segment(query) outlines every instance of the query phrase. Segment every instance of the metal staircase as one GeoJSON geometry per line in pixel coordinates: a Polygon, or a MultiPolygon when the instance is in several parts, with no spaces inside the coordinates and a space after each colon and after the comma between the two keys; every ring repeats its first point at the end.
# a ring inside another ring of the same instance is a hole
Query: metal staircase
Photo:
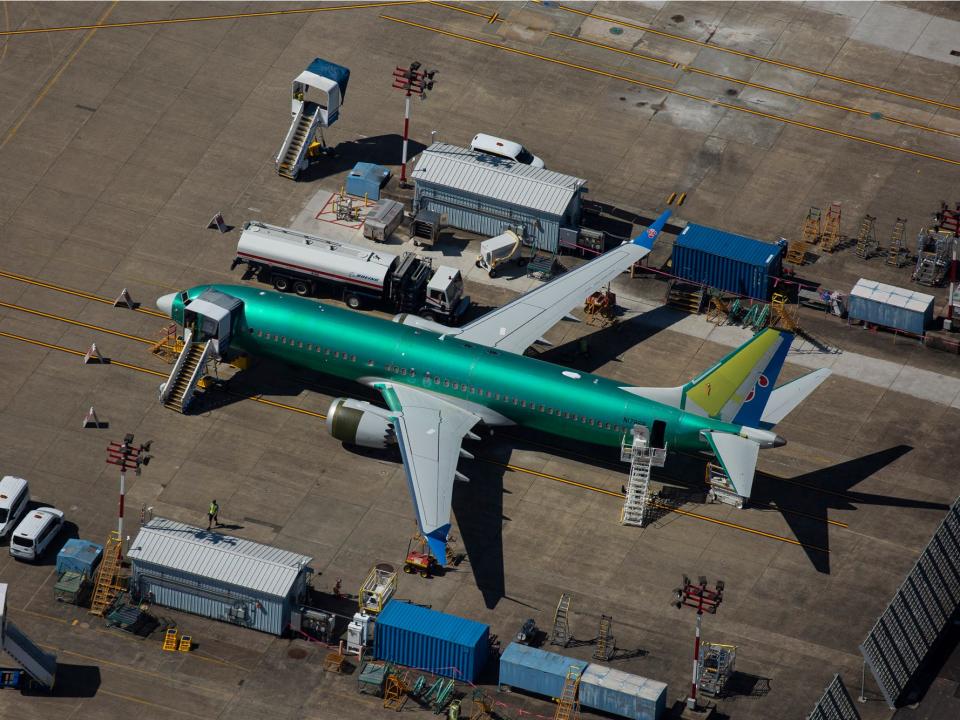
{"type": "Polygon", "coordinates": [[[906,225],[907,218],[898,217],[891,235],[891,240],[887,257],[886,264],[898,267],[902,266],[901,256],[904,251],[904,245],[906,225]]]}
{"type": "Polygon", "coordinates": [[[868,259],[873,253],[877,245],[875,230],[875,225],[876,217],[868,214],[864,216],[859,229],[855,251],[857,256],[863,259],[868,259]]]}
{"type": "Polygon", "coordinates": [[[699,313],[702,306],[704,295],[704,287],[690,283],[671,281],[666,296],[666,304],[681,310],[691,313],[699,313]]]}
{"type": "Polygon", "coordinates": [[[570,637],[569,623],[568,616],[571,598],[568,594],[562,592],[555,614],[553,628],[550,640],[551,645],[558,645],[566,648],[571,638],[570,637]]]}
{"type": "Polygon", "coordinates": [[[118,531],[112,531],[106,541],[91,601],[90,615],[103,616],[105,612],[110,606],[118,593],[123,589],[119,581],[122,542],[118,531]]]}
{"type": "MultiPolygon", "coordinates": [[[[6,601],[7,583],[0,583],[0,648],[20,665],[35,683],[47,689],[51,689],[54,684],[57,667],[56,656],[44,652],[23,633],[7,616],[6,609],[6,601]]],[[[6,665],[0,661],[0,665],[6,665]]]]}
{"type": "Polygon", "coordinates": [[[565,679],[561,696],[558,700],[557,708],[554,716],[554,720],[575,720],[580,717],[579,708],[579,702],[577,696],[580,678],[580,670],[578,666],[570,666],[565,679]]]}
{"type": "Polygon", "coordinates": [[[612,616],[602,614],[600,619],[599,630],[596,648],[593,654],[593,659],[598,660],[609,661],[613,654],[615,647],[615,643],[612,631],[612,616]]]}
{"type": "Polygon", "coordinates": [[[832,253],[842,245],[843,239],[840,232],[841,228],[842,209],[840,202],[833,202],[823,223],[823,232],[821,238],[821,249],[826,252],[832,253]]]}
{"type": "Polygon", "coordinates": [[[206,364],[213,351],[213,341],[192,342],[192,331],[186,330],[184,340],[184,346],[166,382],[160,385],[160,401],[168,408],[184,413],[193,397],[197,385],[204,375],[206,364]]]}
{"type": "Polygon", "coordinates": [[[282,149],[277,158],[277,174],[291,179],[295,179],[301,168],[302,161],[315,132],[317,122],[320,116],[320,107],[312,103],[304,103],[299,112],[292,121],[282,149]]]}
{"type": "Polygon", "coordinates": [[[630,436],[625,435],[621,450],[621,461],[630,462],[629,478],[626,487],[625,498],[621,513],[621,524],[626,525],[644,527],[650,498],[649,482],[652,466],[662,467],[666,458],[666,448],[659,449],[650,446],[649,432],[645,426],[635,425],[630,436]]]}

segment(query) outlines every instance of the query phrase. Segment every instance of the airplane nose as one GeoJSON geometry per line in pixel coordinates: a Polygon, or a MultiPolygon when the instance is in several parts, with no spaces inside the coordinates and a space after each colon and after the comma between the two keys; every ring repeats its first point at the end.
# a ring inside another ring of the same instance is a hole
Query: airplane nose
{"type": "Polygon", "coordinates": [[[775,439],[773,443],[773,447],[781,447],[787,445],[787,441],[783,436],[776,435],[775,439]]]}
{"type": "Polygon", "coordinates": [[[156,308],[165,314],[165,315],[170,316],[171,314],[173,303],[177,295],[176,293],[171,293],[157,298],[156,303],[156,308]]]}

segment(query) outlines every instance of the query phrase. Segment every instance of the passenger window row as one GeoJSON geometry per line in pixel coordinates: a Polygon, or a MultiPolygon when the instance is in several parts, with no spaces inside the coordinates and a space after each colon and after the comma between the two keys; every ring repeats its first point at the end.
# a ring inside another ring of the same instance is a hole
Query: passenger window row
{"type": "MultiPolygon", "coordinates": [[[[625,430],[620,425],[564,411],[533,402],[480,388],[437,376],[433,376],[433,384],[468,394],[475,395],[536,411],[593,427],[621,432],[625,430]]],[[[256,330],[257,337],[292,346],[312,352],[322,353],[326,356],[332,356],[336,359],[348,360],[355,363],[357,359],[356,355],[321,347],[295,340],[260,330],[256,330]]],[[[387,371],[402,377],[416,378],[416,369],[389,363],[385,366],[387,371]]],[[[367,367],[375,367],[375,360],[366,360],[367,367]]],[[[426,373],[424,377],[425,384],[430,382],[430,374],[426,373]]],[[[255,332],[251,327],[250,332],[255,332]]]]}

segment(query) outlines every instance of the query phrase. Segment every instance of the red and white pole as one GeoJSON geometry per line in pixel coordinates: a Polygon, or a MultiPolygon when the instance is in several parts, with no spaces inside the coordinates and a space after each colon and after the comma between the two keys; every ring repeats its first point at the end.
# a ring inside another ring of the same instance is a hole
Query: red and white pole
{"type": "Polygon", "coordinates": [[[118,524],[118,532],[120,540],[121,558],[123,555],[123,545],[124,541],[123,528],[125,494],[125,467],[121,464],[120,479],[120,494],[119,501],[118,524]]]}
{"type": "Polygon", "coordinates": [[[410,93],[409,80],[408,83],[405,100],[405,110],[404,123],[403,138],[402,161],[400,182],[401,186],[405,186],[407,179],[406,174],[408,146],[409,124],[410,102],[411,91],[410,93]]]}
{"type": "Polygon", "coordinates": [[[701,637],[701,628],[702,612],[698,609],[696,621],[696,628],[693,661],[693,668],[691,690],[690,696],[687,701],[688,708],[692,710],[696,709],[697,705],[696,701],[699,670],[699,657],[701,637]]]}

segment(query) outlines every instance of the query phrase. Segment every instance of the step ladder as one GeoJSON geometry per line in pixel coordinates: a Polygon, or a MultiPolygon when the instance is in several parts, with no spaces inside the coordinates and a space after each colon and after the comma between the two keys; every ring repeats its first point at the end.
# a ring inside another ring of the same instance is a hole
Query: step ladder
{"type": "Polygon", "coordinates": [[[707,462],[705,470],[705,483],[708,487],[707,502],[718,502],[732,506],[738,509],[743,509],[747,499],[737,493],[735,488],[729,477],[721,465],[707,462]]]}
{"type": "Polygon", "coordinates": [[[112,604],[118,592],[122,590],[119,577],[121,561],[122,542],[118,531],[112,531],[106,540],[91,601],[90,614],[102,617],[106,611],[112,604]]]}
{"type": "Polygon", "coordinates": [[[556,258],[556,254],[538,250],[527,264],[526,273],[527,277],[536,277],[542,280],[546,281],[552,278],[555,272],[556,258]]]}
{"type": "Polygon", "coordinates": [[[821,250],[831,253],[838,249],[841,244],[841,236],[840,232],[841,226],[842,210],[840,202],[834,202],[829,209],[823,224],[823,232],[821,238],[821,250]]]}
{"type": "Polygon", "coordinates": [[[710,299],[706,316],[707,320],[719,326],[723,325],[727,322],[730,312],[730,305],[721,297],[713,294],[710,299]]]}
{"type": "Polygon", "coordinates": [[[862,259],[868,259],[872,254],[877,245],[875,230],[875,225],[876,217],[866,214],[861,222],[858,234],[855,254],[862,259]]]}
{"type": "Polygon", "coordinates": [[[645,527],[650,492],[649,485],[653,456],[649,447],[649,436],[646,427],[637,425],[633,429],[631,435],[624,438],[624,444],[621,448],[621,458],[630,460],[630,468],[624,502],[621,512],[621,525],[645,527]],[[628,437],[632,438],[628,449],[625,444],[628,437]]]}
{"type": "Polygon", "coordinates": [[[609,661],[611,658],[615,649],[615,641],[612,632],[612,616],[602,614],[600,620],[597,644],[593,655],[593,659],[598,660],[609,661]]]}
{"type": "Polygon", "coordinates": [[[905,249],[904,247],[906,224],[907,219],[898,217],[891,235],[891,240],[887,257],[886,264],[898,267],[902,267],[901,257],[905,249]]]}
{"type": "Polygon", "coordinates": [[[42,651],[7,615],[7,605],[6,600],[8,585],[0,582],[0,667],[11,668],[11,663],[4,661],[4,653],[13,659],[36,684],[48,690],[54,686],[57,669],[57,660],[55,655],[42,651]]]}
{"type": "Polygon", "coordinates": [[[822,213],[820,208],[816,207],[810,207],[802,225],[801,240],[808,247],[817,244],[820,240],[822,232],[822,213]]]}
{"type": "Polygon", "coordinates": [[[771,316],[770,326],[796,333],[799,329],[799,325],[794,314],[789,311],[788,299],[786,295],[779,293],[774,293],[770,302],[771,316]]]}
{"type": "Polygon", "coordinates": [[[948,208],[946,203],[941,203],[941,210],[935,215],[936,223],[936,229],[939,231],[948,232],[952,234],[956,237],[960,236],[960,203],[956,204],[956,209],[952,210],[948,208]]]}
{"type": "Polygon", "coordinates": [[[562,692],[558,702],[557,708],[554,716],[554,720],[575,720],[580,717],[578,694],[578,689],[580,678],[580,670],[578,666],[571,665],[566,675],[562,692]]]}
{"type": "Polygon", "coordinates": [[[912,279],[919,284],[931,287],[938,286],[944,274],[939,265],[937,253],[931,252],[919,252],[917,263],[912,279]]]}
{"type": "Polygon", "coordinates": [[[789,242],[785,258],[786,262],[796,265],[801,266],[805,264],[808,251],[810,247],[809,243],[803,240],[794,240],[789,242]]]}
{"type": "Polygon", "coordinates": [[[193,342],[191,334],[189,330],[185,332],[184,346],[166,382],[160,384],[160,399],[164,406],[184,414],[192,399],[198,384],[205,374],[205,367],[213,352],[213,342],[209,340],[205,342],[193,342]]]}
{"type": "Polygon", "coordinates": [[[169,364],[173,363],[183,349],[183,342],[178,336],[178,327],[176,323],[171,323],[164,327],[158,335],[158,340],[151,345],[150,352],[169,364]]]}
{"type": "Polygon", "coordinates": [[[553,627],[549,644],[567,647],[571,639],[568,618],[571,600],[571,596],[566,593],[562,593],[555,612],[553,627]]]}
{"type": "Polygon", "coordinates": [[[410,690],[408,683],[406,674],[401,674],[393,672],[388,675],[384,692],[384,698],[383,705],[384,709],[390,709],[400,713],[407,701],[410,690]]]}
{"type": "Polygon", "coordinates": [[[722,696],[725,686],[734,672],[737,647],[733,645],[704,642],[700,647],[698,686],[702,693],[711,697],[718,697],[722,696]]]}
{"type": "Polygon", "coordinates": [[[169,628],[165,630],[162,646],[162,650],[166,652],[176,652],[178,648],[178,630],[175,628],[169,628]]]}
{"type": "Polygon", "coordinates": [[[699,313],[702,306],[704,294],[704,290],[703,286],[675,281],[671,281],[666,296],[666,304],[689,313],[699,313]]]}
{"type": "Polygon", "coordinates": [[[320,107],[311,103],[306,103],[299,114],[293,120],[286,141],[285,151],[277,163],[277,174],[290,179],[296,179],[304,156],[312,139],[314,127],[320,112],[320,107]]]}

